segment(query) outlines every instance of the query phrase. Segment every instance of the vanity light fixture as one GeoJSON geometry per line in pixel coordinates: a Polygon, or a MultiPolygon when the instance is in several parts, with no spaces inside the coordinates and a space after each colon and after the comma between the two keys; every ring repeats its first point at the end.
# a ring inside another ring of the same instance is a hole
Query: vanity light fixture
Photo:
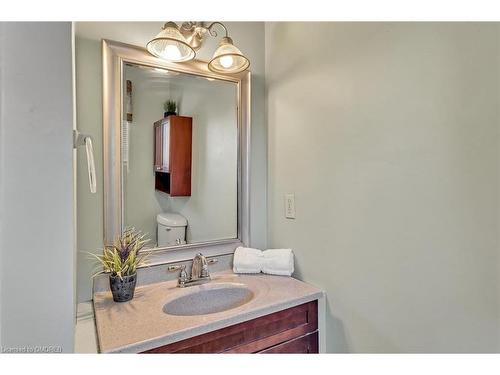
{"type": "Polygon", "coordinates": [[[244,56],[238,48],[234,46],[231,38],[227,36],[223,38],[212,59],[207,66],[211,71],[219,73],[237,73],[246,70],[250,64],[249,60],[244,56]]]}
{"type": "Polygon", "coordinates": [[[207,34],[213,37],[217,37],[217,33],[214,29],[215,24],[220,26],[224,29],[225,34],[208,65],[208,69],[216,73],[238,73],[248,69],[250,62],[234,44],[228,33],[226,26],[220,22],[213,22],[209,24],[202,22],[191,22],[183,22],[180,28],[175,22],[167,22],[163,27],[161,32],[147,44],[147,50],[155,56],[173,62],[184,62],[194,59],[197,50],[201,48],[207,34]]]}
{"type": "Polygon", "coordinates": [[[181,62],[193,60],[196,54],[194,49],[190,46],[182,34],[180,33],[179,28],[175,22],[166,22],[162,29],[147,45],[147,50],[155,56],[173,62],[181,62]]]}

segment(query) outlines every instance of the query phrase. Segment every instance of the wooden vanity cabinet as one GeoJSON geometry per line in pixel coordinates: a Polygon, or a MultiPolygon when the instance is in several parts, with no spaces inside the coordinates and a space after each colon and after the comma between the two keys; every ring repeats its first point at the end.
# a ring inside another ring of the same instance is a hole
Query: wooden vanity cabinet
{"type": "Polygon", "coordinates": [[[304,304],[214,331],[160,347],[149,350],[143,353],[274,353],[319,353],[318,334],[318,300],[304,304]]]}
{"type": "Polygon", "coordinates": [[[155,189],[169,194],[172,196],[191,196],[191,172],[192,150],[192,118],[183,116],[169,116],[154,123],[154,161],[155,183],[155,189]]]}

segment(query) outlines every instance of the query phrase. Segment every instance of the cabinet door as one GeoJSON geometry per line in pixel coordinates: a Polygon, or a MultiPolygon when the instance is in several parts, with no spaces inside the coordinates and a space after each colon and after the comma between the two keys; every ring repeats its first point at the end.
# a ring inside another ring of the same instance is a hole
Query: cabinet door
{"type": "Polygon", "coordinates": [[[161,138],[161,161],[162,159],[161,167],[161,171],[168,173],[170,172],[170,121],[168,120],[162,123],[161,130],[162,133],[161,138]]]}
{"type": "Polygon", "coordinates": [[[155,172],[157,171],[161,171],[162,169],[162,127],[161,122],[159,123],[155,123],[154,130],[154,168],[155,172]]]}
{"type": "Polygon", "coordinates": [[[171,137],[170,132],[170,121],[165,119],[159,121],[154,124],[154,138],[155,136],[154,145],[154,168],[155,172],[170,173],[170,141],[171,137]]]}
{"type": "Polygon", "coordinates": [[[191,175],[192,153],[192,118],[183,116],[171,116],[169,121],[170,125],[170,158],[168,167],[171,178],[170,194],[172,197],[177,196],[191,196],[191,175]]]}

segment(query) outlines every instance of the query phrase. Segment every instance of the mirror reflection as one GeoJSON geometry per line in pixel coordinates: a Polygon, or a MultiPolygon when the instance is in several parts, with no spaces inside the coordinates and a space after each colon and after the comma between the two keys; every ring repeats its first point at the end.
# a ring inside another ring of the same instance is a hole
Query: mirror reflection
{"type": "Polygon", "coordinates": [[[134,227],[150,235],[153,247],[166,247],[237,238],[238,186],[238,151],[237,84],[230,82],[126,63],[123,70],[123,118],[121,131],[123,223],[124,227],[134,227]]]}

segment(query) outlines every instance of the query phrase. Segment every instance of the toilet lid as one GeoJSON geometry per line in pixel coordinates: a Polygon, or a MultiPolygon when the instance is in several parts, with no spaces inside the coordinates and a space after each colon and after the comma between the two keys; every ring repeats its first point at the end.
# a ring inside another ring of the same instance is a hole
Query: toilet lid
{"type": "Polygon", "coordinates": [[[183,216],[179,214],[175,213],[161,213],[157,215],[157,223],[165,226],[174,227],[178,227],[187,226],[187,219],[183,216]]]}

